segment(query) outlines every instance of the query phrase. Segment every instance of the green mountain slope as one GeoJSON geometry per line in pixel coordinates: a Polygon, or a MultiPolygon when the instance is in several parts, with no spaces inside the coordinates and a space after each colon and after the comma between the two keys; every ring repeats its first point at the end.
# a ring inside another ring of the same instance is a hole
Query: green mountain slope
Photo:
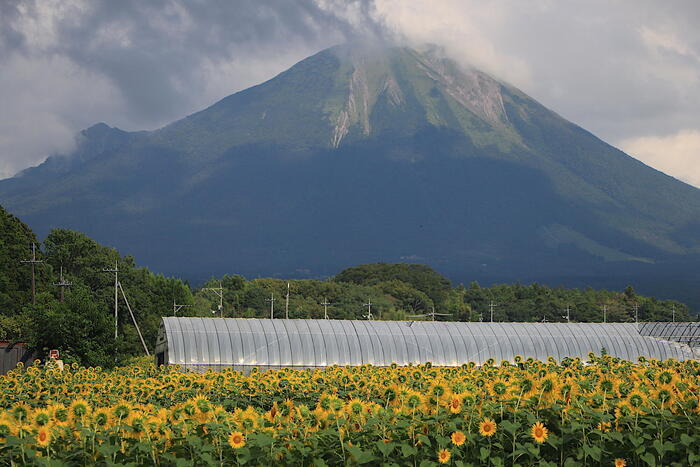
{"type": "Polygon", "coordinates": [[[206,109],[153,132],[125,132],[100,124],[83,131],[75,154],[56,156],[12,179],[0,181],[0,202],[42,234],[53,226],[72,227],[136,255],[157,270],[197,278],[235,269],[248,274],[324,275],[354,263],[382,261],[418,261],[428,263],[458,280],[543,280],[606,285],[641,278],[651,284],[683,274],[687,280],[696,281],[700,255],[700,191],[638,162],[549,110],[515,88],[474,69],[462,69],[434,49],[378,48],[342,46],[322,51],[268,81],[225,98],[206,109]]]}

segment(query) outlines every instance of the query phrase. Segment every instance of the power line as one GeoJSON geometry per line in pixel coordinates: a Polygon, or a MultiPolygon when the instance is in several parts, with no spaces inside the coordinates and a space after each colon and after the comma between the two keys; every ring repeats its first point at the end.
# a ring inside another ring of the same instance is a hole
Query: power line
{"type": "Polygon", "coordinates": [[[31,277],[32,300],[32,305],[36,305],[36,298],[35,275],[35,264],[43,263],[45,261],[36,259],[36,247],[35,243],[32,243],[32,258],[27,260],[22,260],[19,262],[26,264],[31,264],[32,278],[31,277]]]}
{"type": "Polygon", "coordinates": [[[412,315],[408,315],[406,316],[410,318],[427,317],[431,317],[431,321],[435,321],[435,316],[452,316],[452,314],[446,313],[436,313],[435,310],[434,306],[432,306],[432,311],[424,314],[412,315]]]}

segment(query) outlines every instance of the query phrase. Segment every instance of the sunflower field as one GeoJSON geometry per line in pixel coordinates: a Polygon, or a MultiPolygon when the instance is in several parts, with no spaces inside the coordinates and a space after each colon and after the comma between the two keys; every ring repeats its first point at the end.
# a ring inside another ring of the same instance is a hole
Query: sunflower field
{"type": "Polygon", "coordinates": [[[243,374],[231,370],[198,374],[150,364],[133,365],[109,371],[96,368],[19,367],[0,379],[0,465],[89,465],[100,464],[163,465],[456,465],[622,465],[700,465],[700,361],[650,361],[628,362],[605,356],[590,356],[588,363],[577,359],[544,362],[516,357],[516,363],[490,361],[481,366],[433,367],[429,364],[403,367],[331,367],[323,369],[291,369],[243,374]]]}

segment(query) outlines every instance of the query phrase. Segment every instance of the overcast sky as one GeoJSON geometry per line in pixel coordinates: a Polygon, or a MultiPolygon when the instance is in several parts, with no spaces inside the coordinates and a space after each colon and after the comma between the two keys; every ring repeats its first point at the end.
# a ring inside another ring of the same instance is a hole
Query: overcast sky
{"type": "Polygon", "coordinates": [[[50,153],[70,150],[76,132],[99,121],[128,130],[154,129],[207,106],[225,96],[272,77],[303,58],[331,45],[359,39],[386,40],[412,45],[429,42],[441,45],[457,60],[474,65],[520,88],[553,110],[650,165],[700,188],[700,1],[590,0],[499,0],[487,1],[447,0],[357,0],[239,0],[235,1],[175,0],[0,0],[0,178],[10,176],[22,169],[42,162],[50,153]]]}

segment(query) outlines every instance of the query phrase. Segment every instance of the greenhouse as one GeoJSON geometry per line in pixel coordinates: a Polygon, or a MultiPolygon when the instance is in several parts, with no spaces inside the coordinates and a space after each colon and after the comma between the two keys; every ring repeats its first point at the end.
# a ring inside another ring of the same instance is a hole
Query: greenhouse
{"type": "Polygon", "coordinates": [[[217,370],[228,368],[249,372],[254,366],[263,369],[276,369],[284,367],[309,368],[337,365],[358,365],[369,364],[377,366],[420,364],[429,362],[437,366],[458,366],[472,361],[480,364],[492,358],[496,363],[505,360],[513,361],[516,355],[544,360],[551,356],[558,360],[568,357],[587,358],[590,352],[599,353],[604,349],[611,355],[624,359],[635,361],[641,356],[657,359],[673,358],[678,360],[697,359],[698,355],[685,343],[641,335],[635,323],[483,323],[463,322],[273,319],[167,317],[162,320],[156,347],[158,364],[177,365],[195,371],[217,370]]]}
{"type": "Polygon", "coordinates": [[[686,344],[693,349],[700,349],[700,322],[649,322],[647,323],[640,323],[640,334],[644,336],[651,336],[671,341],[674,341],[686,344]]]}

